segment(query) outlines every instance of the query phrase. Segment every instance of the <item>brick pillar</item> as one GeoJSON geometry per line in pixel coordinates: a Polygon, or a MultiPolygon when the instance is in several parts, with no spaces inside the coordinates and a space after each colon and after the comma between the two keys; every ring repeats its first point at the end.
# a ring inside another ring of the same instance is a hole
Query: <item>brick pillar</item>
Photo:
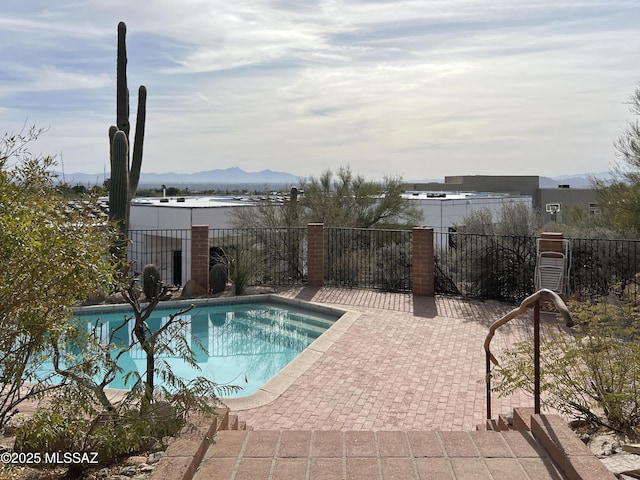
{"type": "Polygon", "coordinates": [[[209,225],[192,225],[191,230],[191,279],[208,291],[209,289],[209,225]]]}
{"type": "Polygon", "coordinates": [[[324,282],[324,227],[323,223],[310,223],[307,227],[307,261],[308,275],[307,284],[310,286],[322,287],[324,282]]]}
{"type": "Polygon", "coordinates": [[[412,231],[412,287],[414,295],[427,296],[434,296],[435,287],[434,282],[434,266],[435,262],[434,253],[434,243],[433,228],[429,227],[414,227],[412,231]]]}

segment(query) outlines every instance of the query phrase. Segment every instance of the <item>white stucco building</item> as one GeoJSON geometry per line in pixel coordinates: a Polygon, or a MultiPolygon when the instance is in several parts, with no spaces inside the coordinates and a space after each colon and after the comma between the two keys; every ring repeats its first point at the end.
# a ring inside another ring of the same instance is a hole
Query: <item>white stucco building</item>
{"type": "Polygon", "coordinates": [[[523,204],[532,209],[533,204],[532,196],[495,193],[441,192],[409,191],[405,193],[404,197],[416,202],[423,214],[422,225],[432,227],[434,231],[436,242],[445,241],[445,237],[438,234],[446,234],[454,227],[464,225],[464,218],[473,212],[486,209],[490,211],[494,219],[505,204],[523,204]]]}
{"type": "Polygon", "coordinates": [[[163,279],[169,284],[182,285],[191,277],[191,267],[189,259],[191,258],[191,225],[207,225],[212,228],[231,228],[229,212],[235,208],[250,207],[254,204],[247,200],[235,199],[227,197],[139,197],[131,202],[129,235],[130,239],[129,254],[130,259],[135,261],[134,269],[139,270],[147,263],[154,263],[158,268],[163,279]]]}
{"type": "Polygon", "coordinates": [[[229,213],[232,209],[254,205],[251,201],[244,199],[219,196],[204,196],[202,197],[146,197],[134,198],[131,203],[130,220],[130,230],[156,230],[179,229],[190,229],[192,225],[208,225],[214,228],[231,228],[229,213]]]}

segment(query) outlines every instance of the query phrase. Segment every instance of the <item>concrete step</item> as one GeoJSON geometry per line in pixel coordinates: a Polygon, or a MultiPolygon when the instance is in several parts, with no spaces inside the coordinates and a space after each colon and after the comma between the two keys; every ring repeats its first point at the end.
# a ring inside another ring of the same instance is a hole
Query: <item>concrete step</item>
{"type": "Polygon", "coordinates": [[[614,479],[615,477],[605,466],[602,462],[595,457],[589,449],[575,434],[567,425],[565,420],[557,415],[534,415],[530,416],[531,433],[561,468],[569,480],[592,479],[614,479]]]}
{"type": "Polygon", "coordinates": [[[210,447],[194,477],[194,480],[244,478],[289,478],[330,479],[381,478],[400,478],[404,479],[427,478],[447,479],[466,478],[472,470],[480,478],[506,478],[554,480],[567,478],[543,449],[536,444],[529,432],[457,432],[345,431],[223,431],[218,434],[215,444],[210,447]]]}
{"type": "Polygon", "coordinates": [[[484,429],[470,432],[408,431],[253,431],[224,409],[211,425],[204,421],[174,439],[151,476],[151,480],[195,480],[248,478],[291,479],[303,478],[310,479],[401,478],[405,479],[432,478],[455,480],[468,477],[471,471],[475,478],[514,478],[525,480],[614,480],[615,476],[596,458],[558,415],[532,415],[526,420],[526,409],[514,412],[514,426],[530,425],[531,429],[497,431],[488,429],[509,422],[488,421],[484,429]]]}
{"type": "Polygon", "coordinates": [[[498,418],[498,425],[499,431],[508,431],[513,429],[512,421],[513,420],[505,416],[501,415],[498,418]]]}
{"type": "Polygon", "coordinates": [[[239,421],[237,415],[229,415],[228,430],[239,430],[238,425],[239,421]]]}

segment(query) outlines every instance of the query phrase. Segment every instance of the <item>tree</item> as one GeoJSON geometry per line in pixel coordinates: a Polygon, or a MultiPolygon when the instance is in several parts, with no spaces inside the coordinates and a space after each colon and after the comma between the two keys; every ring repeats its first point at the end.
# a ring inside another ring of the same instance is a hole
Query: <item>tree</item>
{"type": "Polygon", "coordinates": [[[303,184],[304,194],[301,202],[308,222],[321,222],[328,226],[363,228],[404,225],[413,226],[421,220],[421,212],[408,200],[403,198],[402,179],[398,177],[385,176],[383,182],[368,181],[361,175],[354,176],[349,167],[342,167],[334,174],[329,168],[319,178],[313,177],[303,184]]]}
{"type": "Polygon", "coordinates": [[[72,335],[73,325],[68,321],[72,316],[71,307],[91,295],[106,288],[112,282],[112,267],[106,254],[111,232],[97,217],[96,198],[87,195],[72,203],[56,188],[54,175],[50,171],[56,162],[50,157],[32,156],[28,147],[44,130],[33,127],[14,135],[5,135],[0,141],[0,282],[0,403],[0,427],[4,425],[16,411],[17,406],[26,399],[36,397],[54,387],[37,373],[46,356],[51,338],[72,335]]]}
{"type": "MultiPolygon", "coordinates": [[[[593,184],[597,191],[598,197],[598,203],[602,209],[608,224],[620,233],[627,234],[637,234],[640,230],[640,122],[636,120],[628,123],[622,134],[614,143],[618,160],[611,173],[613,178],[609,181],[599,180],[594,180],[593,184]]],[[[636,115],[640,115],[640,86],[638,86],[633,94],[629,99],[629,107],[631,112],[636,115]]]]}
{"type": "Polygon", "coordinates": [[[269,200],[261,202],[255,208],[239,209],[234,213],[233,222],[236,227],[260,226],[267,227],[286,227],[303,226],[311,222],[321,222],[327,226],[361,228],[412,226],[418,223],[422,217],[420,210],[409,200],[402,197],[402,179],[398,177],[385,176],[382,182],[368,181],[361,175],[354,176],[349,167],[342,167],[335,172],[328,168],[320,177],[313,177],[302,183],[301,188],[305,192],[297,203],[291,201],[282,203],[269,200]]]}

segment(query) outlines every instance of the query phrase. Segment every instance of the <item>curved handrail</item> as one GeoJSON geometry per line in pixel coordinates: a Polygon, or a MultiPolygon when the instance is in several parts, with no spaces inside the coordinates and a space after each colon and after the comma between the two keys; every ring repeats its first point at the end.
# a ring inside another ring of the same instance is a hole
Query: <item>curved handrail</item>
{"type": "Polygon", "coordinates": [[[490,351],[490,343],[494,336],[497,329],[510,321],[514,318],[526,312],[530,306],[534,305],[534,381],[535,413],[540,413],[540,350],[539,327],[539,312],[541,300],[545,300],[552,301],[565,321],[566,327],[572,327],[574,323],[570,313],[565,303],[559,295],[552,291],[547,289],[541,289],[523,300],[518,308],[512,310],[491,325],[484,343],[484,347],[486,355],[487,410],[487,419],[491,419],[491,386],[490,384],[491,364],[500,365],[490,351]]]}

